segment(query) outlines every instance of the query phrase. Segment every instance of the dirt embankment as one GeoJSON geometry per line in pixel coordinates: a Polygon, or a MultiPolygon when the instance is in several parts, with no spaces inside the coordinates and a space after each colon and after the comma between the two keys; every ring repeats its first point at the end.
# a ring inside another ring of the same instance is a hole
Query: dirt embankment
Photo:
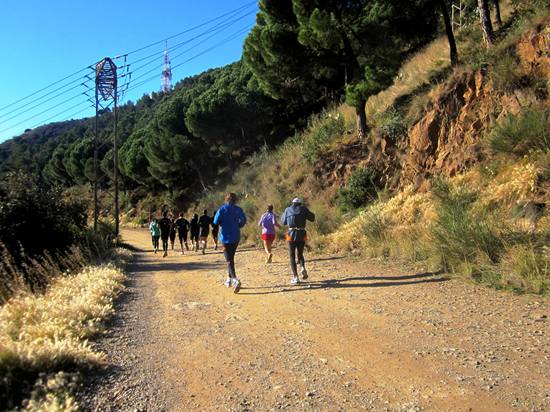
{"type": "MultiPolygon", "coordinates": [[[[413,183],[417,189],[424,190],[430,177],[442,175],[450,177],[465,170],[485,157],[483,139],[489,129],[510,114],[517,114],[522,108],[537,104],[549,104],[547,93],[538,94],[532,87],[519,87],[504,91],[495,89],[490,75],[491,67],[486,71],[468,71],[459,68],[441,85],[431,93],[431,98],[421,119],[405,132],[401,140],[391,141],[374,132],[373,142],[345,144],[327,153],[315,164],[315,175],[324,186],[343,185],[354,169],[360,166],[370,166],[379,172],[380,184],[395,188],[413,183]]],[[[524,34],[516,45],[510,49],[510,54],[519,62],[518,69],[523,80],[518,83],[529,82],[529,78],[546,79],[550,77],[550,42],[548,38],[547,29],[550,19],[545,24],[524,34]]]]}
{"type": "Polygon", "coordinates": [[[528,296],[520,297],[475,286],[434,273],[419,273],[336,256],[308,256],[309,280],[298,286],[291,286],[284,244],[278,244],[273,264],[266,265],[261,251],[242,247],[237,255],[237,269],[244,286],[238,295],[224,287],[225,265],[221,253],[210,249],[206,255],[172,253],[165,259],[150,252],[147,231],[124,231],[124,240],[143,249],[131,274],[130,292],[107,336],[98,343],[108,350],[109,366],[99,376],[91,377],[87,394],[82,396],[86,410],[138,411],[143,410],[222,410],[245,411],[282,410],[465,411],[550,410],[550,305],[547,300],[528,296]]]}

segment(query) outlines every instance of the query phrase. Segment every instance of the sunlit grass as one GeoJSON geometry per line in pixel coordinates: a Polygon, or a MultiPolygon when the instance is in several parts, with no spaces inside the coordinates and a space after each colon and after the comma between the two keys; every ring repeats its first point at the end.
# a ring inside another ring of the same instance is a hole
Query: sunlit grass
{"type": "MultiPolygon", "coordinates": [[[[23,294],[13,298],[0,308],[0,374],[4,377],[0,383],[2,391],[7,394],[18,386],[17,377],[37,375],[42,372],[52,373],[67,368],[81,367],[101,363],[104,356],[94,350],[87,339],[102,330],[102,321],[114,313],[114,300],[123,288],[125,276],[119,268],[110,264],[93,267],[86,267],[76,275],[57,278],[44,295],[23,294]]],[[[45,402],[58,402],[52,396],[43,398],[45,402]]],[[[45,407],[37,407],[32,410],[56,410],[45,407]]],[[[40,401],[35,399],[34,404],[39,405],[40,401]]]]}

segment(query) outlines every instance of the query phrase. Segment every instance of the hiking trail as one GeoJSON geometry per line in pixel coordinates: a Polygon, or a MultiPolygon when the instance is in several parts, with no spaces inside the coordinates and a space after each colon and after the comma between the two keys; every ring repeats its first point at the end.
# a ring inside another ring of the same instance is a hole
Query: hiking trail
{"type": "Polygon", "coordinates": [[[107,368],[87,375],[79,399],[85,410],[121,411],[198,410],[288,410],[465,411],[550,410],[550,306],[547,299],[499,292],[440,274],[408,272],[392,264],[346,257],[305,254],[310,278],[298,286],[291,286],[286,244],[276,241],[272,265],[264,263],[265,255],[261,249],[240,246],[236,256],[237,273],[243,284],[239,294],[222,286],[227,271],[221,250],[213,251],[211,242],[206,254],[171,251],[167,258],[152,253],[149,231],[125,229],[123,240],[141,250],[129,270],[129,286],[106,333],[93,344],[107,353],[107,368]]]}

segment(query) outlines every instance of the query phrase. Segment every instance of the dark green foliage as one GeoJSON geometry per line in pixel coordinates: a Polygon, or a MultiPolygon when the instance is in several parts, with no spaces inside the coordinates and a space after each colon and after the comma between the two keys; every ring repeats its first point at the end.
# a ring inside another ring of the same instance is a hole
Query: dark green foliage
{"type": "Polygon", "coordinates": [[[341,93],[345,75],[344,66],[336,60],[337,56],[331,52],[315,52],[299,41],[300,26],[293,8],[293,0],[260,0],[259,5],[260,11],[257,16],[256,24],[245,41],[243,52],[243,60],[251,69],[262,91],[276,99],[284,99],[289,107],[301,106],[302,110],[318,101],[341,93]]]}
{"type": "Polygon", "coordinates": [[[81,202],[64,200],[60,189],[47,189],[37,183],[35,178],[21,173],[8,173],[0,183],[0,241],[17,261],[22,258],[22,253],[29,257],[39,255],[45,251],[64,251],[77,240],[86,224],[86,205],[81,202]]]}
{"type": "Polygon", "coordinates": [[[495,152],[499,152],[521,156],[533,151],[539,150],[545,152],[550,152],[550,110],[546,108],[526,108],[517,115],[509,115],[502,124],[497,125],[494,129],[490,137],[490,146],[495,152]]]}
{"type": "Polygon", "coordinates": [[[363,207],[377,199],[377,193],[378,189],[376,182],[376,172],[368,168],[359,168],[354,171],[350,177],[347,184],[344,188],[340,189],[338,199],[343,210],[348,211],[362,207],[363,207]]]}
{"type": "Polygon", "coordinates": [[[383,0],[366,0],[351,2],[334,2],[302,0],[283,1],[263,0],[260,4],[260,11],[256,26],[245,42],[244,60],[249,65],[265,91],[276,98],[292,93],[301,95],[305,102],[316,96],[322,97],[327,84],[337,95],[345,89],[347,102],[358,110],[360,137],[366,130],[364,107],[367,98],[390,85],[404,57],[425,43],[434,35],[437,25],[436,2],[429,0],[383,0]]]}
{"type": "Polygon", "coordinates": [[[405,119],[401,113],[397,109],[390,108],[388,111],[384,112],[376,122],[378,126],[376,130],[380,137],[384,139],[392,146],[407,134],[407,124],[405,119]]]}

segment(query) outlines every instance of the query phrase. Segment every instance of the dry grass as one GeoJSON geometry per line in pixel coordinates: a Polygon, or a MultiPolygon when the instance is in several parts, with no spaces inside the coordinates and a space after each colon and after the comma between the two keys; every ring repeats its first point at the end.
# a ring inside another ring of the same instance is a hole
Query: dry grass
{"type": "Polygon", "coordinates": [[[329,250],[359,253],[372,257],[388,257],[404,259],[411,262],[422,262],[423,266],[435,268],[448,260],[449,256],[441,245],[447,241],[454,250],[459,248],[462,238],[461,233],[473,230],[471,239],[463,245],[470,244],[470,257],[456,262],[449,268],[456,273],[464,275],[498,288],[508,288],[518,291],[545,294],[550,292],[550,249],[543,245],[550,240],[550,216],[543,217],[534,228],[526,224],[520,214],[512,211],[541,195],[540,176],[542,170],[540,165],[526,158],[516,163],[506,163],[489,178],[482,175],[482,165],[448,181],[451,192],[464,193],[472,199],[466,216],[448,212],[443,217],[440,202],[430,193],[415,193],[411,187],[407,187],[392,198],[379,201],[352,220],[324,238],[323,242],[329,250]],[[479,243],[480,250],[474,250],[479,243]],[[452,229],[456,232],[445,232],[452,229]]]}
{"type": "Polygon", "coordinates": [[[73,373],[67,373],[62,371],[52,374],[42,374],[35,384],[29,400],[25,404],[22,410],[30,412],[75,412],[80,410],[77,402],[73,394],[75,392],[78,381],[78,375],[73,373]]]}
{"type": "Polygon", "coordinates": [[[525,203],[533,199],[537,191],[537,183],[542,172],[542,168],[535,163],[526,158],[505,168],[501,173],[493,179],[481,193],[480,200],[481,207],[491,207],[497,205],[510,205],[525,203]]]}
{"type": "MultiPolygon", "coordinates": [[[[102,321],[114,312],[113,304],[115,297],[120,293],[125,276],[120,269],[112,265],[103,265],[95,267],[87,267],[80,271],[77,275],[57,278],[44,295],[23,294],[12,299],[0,309],[0,373],[5,377],[1,383],[5,393],[16,392],[18,385],[17,378],[23,376],[35,376],[41,372],[50,372],[102,362],[103,355],[94,351],[87,339],[102,329],[102,321]]],[[[44,405],[31,410],[52,410],[44,405]]],[[[52,394],[45,402],[57,402],[52,394]]],[[[36,399],[33,404],[39,405],[36,399]]],[[[8,402],[0,397],[0,401],[8,402]]]]}
{"type": "Polygon", "coordinates": [[[392,86],[376,95],[369,98],[366,105],[367,115],[370,117],[385,111],[394,104],[399,97],[409,95],[423,86],[429,84],[433,76],[450,67],[449,48],[446,37],[440,37],[429,44],[421,51],[410,58],[402,67],[392,86]]]}

